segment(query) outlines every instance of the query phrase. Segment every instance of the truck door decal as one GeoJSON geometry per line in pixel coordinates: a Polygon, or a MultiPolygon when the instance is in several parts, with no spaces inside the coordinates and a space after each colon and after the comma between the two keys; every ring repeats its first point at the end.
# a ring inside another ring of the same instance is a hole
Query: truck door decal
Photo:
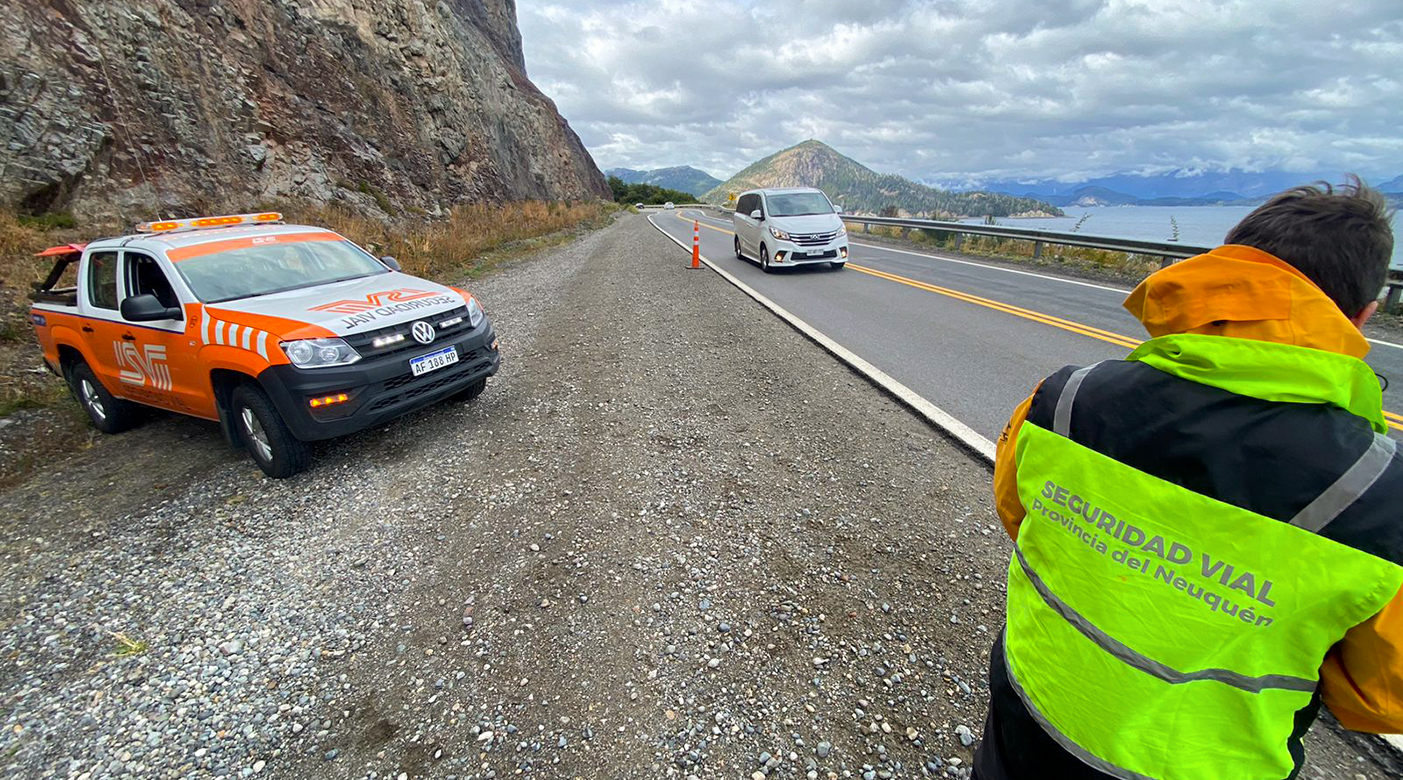
{"type": "Polygon", "coordinates": [[[120,380],[124,383],[136,386],[145,386],[149,383],[156,390],[170,391],[172,386],[165,345],[147,344],[139,350],[136,344],[129,342],[113,342],[115,351],[120,380]]]}

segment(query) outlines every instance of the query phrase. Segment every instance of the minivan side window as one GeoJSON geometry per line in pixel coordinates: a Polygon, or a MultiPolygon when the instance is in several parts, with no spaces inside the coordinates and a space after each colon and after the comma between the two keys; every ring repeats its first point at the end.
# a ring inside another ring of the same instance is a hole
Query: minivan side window
{"type": "Polygon", "coordinates": [[[118,258],[117,252],[95,252],[89,255],[88,286],[88,301],[91,306],[98,308],[116,310],[118,303],[117,274],[118,258]]]}
{"type": "Polygon", "coordinates": [[[751,195],[742,195],[739,200],[736,209],[736,211],[742,214],[749,214],[752,209],[750,206],[753,196],[751,195]]]}

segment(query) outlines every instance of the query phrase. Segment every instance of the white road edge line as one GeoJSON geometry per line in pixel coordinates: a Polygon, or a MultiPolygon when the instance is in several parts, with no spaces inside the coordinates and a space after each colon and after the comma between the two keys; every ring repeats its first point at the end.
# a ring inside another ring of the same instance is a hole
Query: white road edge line
{"type": "MultiPolygon", "coordinates": [[[[869,244],[849,239],[852,245],[873,249],[937,260],[1048,280],[1128,295],[1130,290],[1032,272],[931,254],[906,250],[880,245],[869,244]]],[[[1377,345],[1403,350],[1403,344],[1365,337],[1370,342],[1377,345]]],[[[723,220],[703,214],[702,219],[714,222],[723,222],[723,220]]],[[[853,235],[850,230],[849,235],[853,235]]]]}
{"type": "MultiPolygon", "coordinates": [[[[995,446],[993,442],[890,376],[774,302],[717,265],[703,255],[700,260],[726,280],[853,369],[933,425],[941,429],[991,465],[995,458],[995,446]]],[[[690,251],[690,246],[661,227],[649,215],[648,222],[665,236],[685,250],[690,251]]]]}

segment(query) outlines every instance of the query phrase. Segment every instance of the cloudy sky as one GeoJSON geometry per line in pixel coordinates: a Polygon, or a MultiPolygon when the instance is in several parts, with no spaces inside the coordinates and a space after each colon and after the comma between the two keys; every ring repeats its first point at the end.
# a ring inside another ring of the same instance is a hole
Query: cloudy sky
{"type": "Polygon", "coordinates": [[[753,160],[813,136],[876,169],[933,181],[1012,176],[1074,180],[1111,172],[1234,167],[1312,172],[1357,171],[1372,179],[1403,175],[1403,0],[763,0],[517,0],[529,75],[559,106],[602,167],[652,168],[690,163],[724,179],[753,160]]]}

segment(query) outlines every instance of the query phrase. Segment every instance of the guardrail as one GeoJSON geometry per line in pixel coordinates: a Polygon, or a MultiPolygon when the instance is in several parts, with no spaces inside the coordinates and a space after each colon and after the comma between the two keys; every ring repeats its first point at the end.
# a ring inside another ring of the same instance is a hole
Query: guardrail
{"type": "MultiPolygon", "coordinates": [[[[955,233],[954,250],[959,251],[965,235],[988,236],[1034,242],[1033,258],[1042,258],[1044,244],[1053,244],[1084,247],[1160,257],[1162,267],[1166,267],[1179,259],[1184,259],[1209,252],[1211,248],[1186,245],[1173,242],[1156,242],[1035,229],[929,220],[859,216],[843,214],[840,218],[845,222],[862,224],[866,233],[871,225],[889,226],[901,228],[904,239],[912,228],[955,233]]],[[[1381,293],[1384,297],[1383,307],[1386,312],[1396,309],[1403,300],[1403,270],[1390,269],[1387,282],[1381,293]]]]}
{"type": "Polygon", "coordinates": [[[1074,246],[1160,257],[1162,266],[1166,266],[1179,259],[1184,259],[1208,252],[1211,248],[1186,245],[1173,242],[1157,242],[1027,228],[916,219],[859,216],[843,214],[840,218],[845,222],[862,224],[865,232],[870,232],[870,225],[898,227],[905,238],[911,229],[947,232],[955,235],[954,250],[960,250],[965,235],[971,235],[1030,241],[1034,243],[1033,258],[1041,258],[1045,244],[1074,246]]]}

